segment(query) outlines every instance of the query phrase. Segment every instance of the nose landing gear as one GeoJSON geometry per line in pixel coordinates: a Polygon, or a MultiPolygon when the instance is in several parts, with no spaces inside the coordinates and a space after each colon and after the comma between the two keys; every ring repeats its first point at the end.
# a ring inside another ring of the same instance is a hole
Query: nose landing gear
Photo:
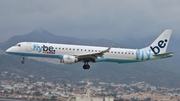
{"type": "Polygon", "coordinates": [[[22,64],[26,63],[25,62],[25,57],[22,57],[21,65],[22,64]]]}

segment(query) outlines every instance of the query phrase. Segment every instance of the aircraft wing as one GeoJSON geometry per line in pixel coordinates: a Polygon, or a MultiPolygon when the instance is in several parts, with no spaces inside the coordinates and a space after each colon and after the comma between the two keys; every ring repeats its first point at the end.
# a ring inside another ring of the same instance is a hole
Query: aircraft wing
{"type": "Polygon", "coordinates": [[[106,50],[100,52],[90,53],[86,54],[74,55],[79,59],[86,60],[95,61],[93,60],[97,59],[97,57],[103,57],[104,53],[109,52],[110,48],[111,50],[112,44],[111,46],[106,49],[106,50]]]}

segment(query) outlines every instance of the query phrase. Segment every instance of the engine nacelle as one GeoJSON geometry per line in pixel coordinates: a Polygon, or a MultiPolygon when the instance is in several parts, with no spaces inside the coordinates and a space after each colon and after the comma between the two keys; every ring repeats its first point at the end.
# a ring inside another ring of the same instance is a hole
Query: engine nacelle
{"type": "Polygon", "coordinates": [[[75,56],[65,55],[64,54],[63,59],[60,60],[60,63],[68,64],[72,64],[76,62],[78,62],[78,60],[75,56]]]}

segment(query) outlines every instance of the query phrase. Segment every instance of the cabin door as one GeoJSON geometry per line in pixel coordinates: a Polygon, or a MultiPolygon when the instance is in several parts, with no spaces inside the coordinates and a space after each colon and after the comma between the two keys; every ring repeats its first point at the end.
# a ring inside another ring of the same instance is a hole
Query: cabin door
{"type": "Polygon", "coordinates": [[[31,42],[27,42],[26,49],[27,52],[31,52],[33,49],[32,43],[31,42]]]}

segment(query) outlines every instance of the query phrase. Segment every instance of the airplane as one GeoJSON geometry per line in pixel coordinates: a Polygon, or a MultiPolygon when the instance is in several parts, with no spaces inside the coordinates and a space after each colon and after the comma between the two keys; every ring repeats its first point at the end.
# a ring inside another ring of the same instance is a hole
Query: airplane
{"type": "Polygon", "coordinates": [[[11,47],[6,50],[6,53],[22,56],[22,60],[21,63],[24,64],[25,62],[25,57],[29,56],[36,57],[41,57],[56,58],[60,59],[60,63],[67,64],[71,64],[79,62],[84,62],[83,69],[89,69],[90,67],[89,62],[107,62],[124,63],[141,62],[145,61],[158,59],[171,57],[173,56],[173,52],[166,52],[167,47],[171,36],[172,30],[168,29],[166,29],[152,44],[147,47],[139,49],[135,49],[117,48],[112,48],[112,46],[108,47],[87,46],[80,45],[60,44],[51,43],[33,42],[20,42],[16,44],[17,45],[11,47]]]}

